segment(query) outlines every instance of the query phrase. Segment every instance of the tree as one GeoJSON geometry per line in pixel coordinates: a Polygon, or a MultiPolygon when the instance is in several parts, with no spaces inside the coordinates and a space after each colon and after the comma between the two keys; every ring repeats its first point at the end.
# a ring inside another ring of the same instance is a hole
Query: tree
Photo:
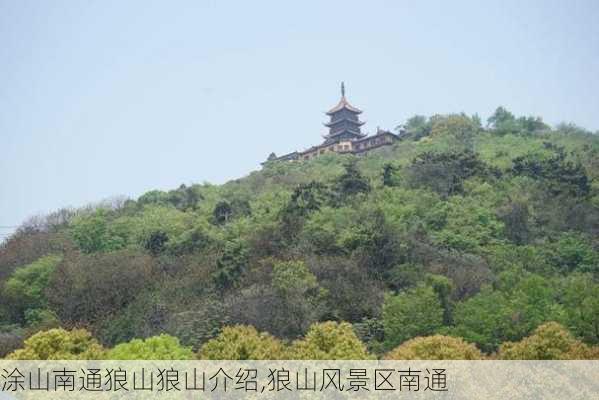
{"type": "Polygon", "coordinates": [[[231,204],[233,211],[235,217],[248,217],[252,215],[252,210],[250,202],[247,198],[233,198],[231,204]]]}
{"type": "Polygon", "coordinates": [[[281,337],[287,332],[289,332],[289,325],[287,322],[289,316],[281,302],[280,296],[272,286],[265,283],[256,283],[246,287],[233,289],[226,292],[222,301],[225,309],[223,313],[223,316],[229,324],[242,325],[249,325],[260,331],[267,331],[274,335],[281,337]]]}
{"type": "Polygon", "coordinates": [[[515,269],[506,271],[499,275],[497,291],[486,287],[478,294],[461,303],[457,303],[454,314],[454,321],[455,325],[451,330],[452,334],[463,338],[470,342],[476,343],[483,351],[490,352],[495,351],[502,342],[518,340],[528,334],[541,323],[559,317],[562,313],[561,308],[557,303],[555,297],[555,291],[550,281],[536,274],[525,274],[522,270],[515,269]]]}
{"type": "Polygon", "coordinates": [[[197,185],[187,186],[185,184],[181,184],[179,188],[175,190],[169,191],[167,195],[167,201],[178,209],[184,211],[190,210],[194,210],[198,207],[198,202],[203,199],[202,194],[197,190],[198,186],[197,185]]]}
{"type": "Polygon", "coordinates": [[[136,245],[147,250],[156,255],[164,251],[171,242],[176,243],[178,238],[185,232],[191,228],[194,221],[192,217],[193,214],[184,212],[172,206],[152,205],[147,205],[133,216],[124,216],[114,221],[112,225],[116,227],[122,227],[121,230],[127,230],[131,231],[131,242],[136,245]]]}
{"type": "Polygon", "coordinates": [[[517,337],[522,337],[528,334],[541,324],[552,319],[562,318],[562,309],[561,305],[557,304],[556,291],[554,285],[549,279],[537,274],[527,274],[518,270],[506,271],[499,276],[500,280],[504,280],[504,275],[513,274],[513,278],[508,278],[505,287],[499,288],[506,293],[510,300],[512,309],[512,326],[517,337]]]}
{"type": "Polygon", "coordinates": [[[384,330],[383,323],[379,318],[363,318],[360,322],[354,323],[353,327],[356,334],[366,345],[369,352],[376,354],[383,353],[384,330]]]}
{"type": "Polygon", "coordinates": [[[357,163],[356,160],[351,160],[344,164],[344,173],[336,179],[336,191],[341,202],[343,202],[350,197],[360,193],[368,193],[371,189],[368,179],[363,176],[357,167],[357,163]]]}
{"type": "Polygon", "coordinates": [[[238,240],[233,240],[225,243],[225,247],[221,256],[217,261],[217,268],[213,275],[214,282],[218,288],[222,290],[230,288],[236,285],[243,272],[247,268],[248,260],[248,254],[247,249],[244,243],[238,240]]]}
{"type": "Polygon", "coordinates": [[[436,192],[444,198],[456,194],[463,193],[463,184],[465,180],[475,176],[479,176],[483,178],[494,178],[500,173],[480,160],[477,154],[469,150],[463,151],[439,152],[428,151],[420,154],[412,160],[411,164],[407,170],[407,174],[408,180],[413,187],[426,187],[436,192]]]}
{"type": "Polygon", "coordinates": [[[232,219],[251,215],[251,207],[247,199],[241,198],[233,198],[231,201],[227,200],[220,200],[215,206],[212,215],[214,222],[218,225],[223,225],[227,223],[232,219]]]}
{"type": "Polygon", "coordinates": [[[4,358],[8,354],[12,352],[21,347],[22,347],[25,336],[26,333],[24,329],[15,325],[10,326],[0,326],[0,358],[4,358]]]}
{"type": "Polygon", "coordinates": [[[443,325],[449,325],[452,323],[452,306],[451,296],[454,289],[454,286],[451,280],[445,276],[432,274],[426,274],[426,283],[431,286],[437,295],[440,303],[443,309],[443,325]]]}
{"type": "Polygon", "coordinates": [[[518,245],[523,245],[529,242],[531,235],[529,226],[530,212],[528,203],[524,201],[519,201],[511,201],[500,209],[498,214],[501,221],[503,222],[505,235],[507,239],[518,245]]]}
{"type": "Polygon", "coordinates": [[[282,323],[277,324],[281,326],[276,330],[276,333],[284,337],[295,337],[304,333],[311,323],[315,321],[319,310],[319,307],[328,292],[320,287],[315,276],[310,271],[302,261],[291,261],[289,262],[279,262],[274,264],[272,276],[272,285],[279,299],[277,307],[270,312],[276,313],[282,323]]]}
{"type": "Polygon", "coordinates": [[[569,122],[570,123],[562,122],[555,125],[555,130],[565,135],[579,135],[584,136],[593,134],[584,128],[580,127],[573,123],[569,122]]]}
{"type": "Polygon", "coordinates": [[[462,339],[448,336],[438,335],[433,336],[419,337],[407,341],[386,354],[384,358],[390,360],[479,360],[484,358],[481,352],[472,344],[466,342],[462,339]]]}
{"type": "Polygon", "coordinates": [[[564,273],[579,272],[586,272],[593,273],[599,271],[599,253],[595,251],[591,242],[585,235],[577,232],[562,232],[556,240],[546,245],[544,250],[546,256],[552,264],[556,266],[558,270],[564,273]]]}
{"type": "Polygon", "coordinates": [[[217,203],[214,209],[213,214],[214,219],[219,226],[226,223],[231,219],[233,214],[233,210],[229,202],[225,200],[222,200],[217,203]]]}
{"type": "Polygon", "coordinates": [[[419,257],[413,257],[414,261],[423,265],[423,267],[417,266],[415,267],[425,268],[436,274],[445,276],[450,280],[453,287],[452,296],[453,300],[464,300],[480,292],[481,288],[492,281],[493,277],[491,270],[485,259],[476,255],[441,248],[425,243],[420,243],[412,241],[411,246],[415,249],[411,251],[417,253],[419,257]]]}
{"type": "Polygon", "coordinates": [[[25,323],[28,329],[31,331],[48,330],[54,328],[60,327],[60,321],[58,317],[55,312],[47,309],[35,308],[37,309],[28,309],[25,313],[25,323]]]}
{"type": "Polygon", "coordinates": [[[204,197],[199,191],[199,186],[197,185],[187,186],[183,184],[177,189],[166,192],[158,190],[154,190],[147,192],[138,198],[137,205],[143,207],[147,205],[173,206],[179,210],[184,211],[197,209],[199,203],[204,197]]]}
{"type": "Polygon", "coordinates": [[[290,349],[290,359],[301,360],[357,360],[370,359],[373,357],[368,354],[366,347],[356,335],[350,323],[343,322],[339,323],[330,321],[312,325],[303,339],[293,342],[290,349]]]}
{"type": "Polygon", "coordinates": [[[10,303],[9,309],[16,320],[23,321],[28,310],[43,309],[47,307],[47,300],[45,292],[49,282],[50,278],[56,267],[61,261],[63,257],[56,255],[51,255],[43,257],[28,265],[19,268],[9,277],[4,286],[4,293],[10,303]]]}
{"type": "Polygon", "coordinates": [[[159,190],[152,190],[147,192],[140,196],[137,200],[137,205],[142,207],[149,204],[166,205],[169,201],[169,197],[167,193],[163,191],[159,190]]]}
{"type": "Polygon", "coordinates": [[[170,253],[177,255],[190,254],[195,252],[199,252],[208,248],[216,242],[215,238],[210,235],[210,228],[206,221],[199,221],[193,226],[174,238],[169,242],[167,247],[170,253]]]}
{"type": "Polygon", "coordinates": [[[165,250],[167,242],[169,241],[169,237],[164,231],[160,231],[151,232],[144,245],[144,248],[150,252],[154,256],[161,254],[165,250]]]}
{"type": "Polygon", "coordinates": [[[46,292],[48,296],[50,307],[56,311],[61,320],[72,323],[94,323],[102,321],[123,309],[134,300],[141,291],[157,283],[156,266],[156,260],[148,255],[128,250],[122,250],[117,252],[83,255],[76,253],[67,254],[63,262],[58,266],[53,274],[46,292]]]}
{"type": "Polygon", "coordinates": [[[419,283],[423,281],[425,275],[424,266],[411,263],[401,263],[391,268],[387,274],[385,282],[389,288],[397,292],[398,291],[416,286],[419,283]]]}
{"type": "Polygon", "coordinates": [[[140,339],[134,339],[129,342],[120,344],[116,346],[107,353],[107,358],[114,360],[190,360],[195,357],[190,347],[186,347],[181,345],[178,338],[164,334],[161,335],[148,338],[144,340],[140,339]]]}
{"type": "MultiPolygon", "coordinates": [[[[310,324],[318,320],[327,309],[326,300],[327,291],[320,287],[315,277],[302,261],[276,261],[272,261],[272,274],[264,276],[255,283],[237,290],[231,290],[225,294],[226,315],[230,323],[250,325],[259,330],[266,330],[277,337],[294,339],[305,333],[310,324]]],[[[255,280],[255,276],[248,279],[255,280]]]]}
{"type": "Polygon", "coordinates": [[[269,360],[288,359],[284,346],[280,341],[269,334],[264,332],[259,332],[254,328],[250,326],[236,325],[238,326],[225,327],[217,337],[205,343],[201,348],[199,355],[200,359],[213,360],[269,360]]]}
{"type": "Polygon", "coordinates": [[[405,135],[410,138],[414,140],[418,140],[421,138],[429,135],[431,130],[431,125],[427,117],[420,115],[414,115],[407,120],[403,127],[397,127],[398,131],[401,132],[402,128],[405,129],[405,135]]]}
{"type": "Polygon", "coordinates": [[[192,346],[193,350],[197,352],[202,344],[215,337],[219,334],[223,324],[228,323],[228,317],[225,313],[225,309],[222,300],[211,294],[197,298],[194,304],[184,307],[180,310],[173,312],[169,312],[168,318],[166,326],[166,331],[180,339],[183,344],[192,346]]]}
{"type": "Polygon", "coordinates": [[[503,107],[499,106],[495,111],[487,120],[489,126],[494,129],[499,133],[504,134],[513,132],[517,129],[516,126],[516,120],[513,114],[503,107]]]}
{"type": "Polygon", "coordinates": [[[518,119],[518,123],[522,128],[523,131],[529,134],[532,134],[544,131],[549,130],[549,126],[543,122],[542,118],[537,116],[538,117],[529,116],[527,117],[523,116],[518,119]]]}
{"type": "Polygon", "coordinates": [[[390,163],[386,163],[383,167],[383,171],[382,180],[383,186],[389,186],[387,187],[397,186],[398,184],[398,179],[396,175],[396,174],[399,169],[400,168],[395,165],[390,163]]]}
{"type": "Polygon", "coordinates": [[[118,231],[115,226],[109,222],[110,212],[105,209],[97,209],[94,213],[75,217],[70,224],[70,233],[73,240],[84,253],[107,252],[121,249],[126,246],[128,239],[128,235],[126,232],[118,231]]]}
{"type": "Polygon", "coordinates": [[[513,165],[511,170],[512,174],[519,176],[526,176],[545,183],[547,187],[548,192],[555,196],[562,194],[577,197],[583,197],[589,194],[591,189],[589,177],[583,165],[578,162],[567,161],[565,152],[559,150],[550,156],[544,156],[532,153],[517,157],[512,160],[513,165]]]}
{"type": "Polygon", "coordinates": [[[431,126],[430,131],[430,137],[450,136],[456,139],[459,145],[467,149],[472,150],[474,137],[479,132],[480,128],[478,121],[475,121],[463,113],[462,114],[436,115],[430,118],[430,122],[431,126]]]}
{"type": "Polygon", "coordinates": [[[456,305],[454,313],[454,326],[451,330],[452,335],[460,336],[469,342],[476,343],[484,352],[491,352],[496,350],[503,340],[513,340],[519,338],[521,329],[514,323],[518,321],[517,314],[507,296],[503,292],[495,291],[488,287],[484,287],[480,293],[456,305]]]}
{"type": "Polygon", "coordinates": [[[534,331],[532,335],[516,343],[510,342],[503,343],[500,347],[498,354],[498,359],[517,360],[555,360],[578,359],[586,359],[592,357],[592,350],[587,346],[573,337],[569,331],[559,324],[555,322],[549,322],[540,326],[534,331]]]}
{"type": "Polygon", "coordinates": [[[549,126],[545,124],[540,117],[524,116],[517,118],[510,112],[503,107],[498,107],[492,116],[488,120],[488,125],[492,128],[494,132],[500,135],[515,134],[526,134],[528,135],[549,129],[549,126]]]}
{"type": "Polygon", "coordinates": [[[55,233],[41,232],[37,231],[26,233],[19,233],[19,231],[0,244],[0,277],[0,281],[5,281],[9,275],[13,273],[16,268],[29,264],[49,254],[56,254],[60,252],[64,243],[64,238],[55,233]]]}
{"type": "Polygon", "coordinates": [[[353,207],[346,206],[334,208],[335,207],[326,206],[311,215],[306,221],[297,239],[302,245],[307,247],[306,251],[318,255],[345,255],[359,245],[359,238],[354,234],[356,229],[356,220],[362,219],[360,211],[353,207]]]}
{"type": "Polygon", "coordinates": [[[430,286],[421,285],[416,288],[401,292],[397,295],[390,295],[386,296],[383,306],[383,321],[385,336],[385,344],[386,348],[393,348],[406,340],[416,336],[432,334],[443,325],[443,309],[439,300],[438,296],[430,286]]]}
{"type": "Polygon", "coordinates": [[[573,274],[566,279],[562,295],[567,324],[571,331],[579,337],[590,343],[599,344],[599,285],[594,280],[592,274],[573,274]]]}
{"type": "Polygon", "coordinates": [[[70,331],[62,329],[51,329],[51,330],[39,332],[25,340],[23,348],[15,351],[7,356],[8,359],[19,360],[90,360],[103,359],[105,355],[105,351],[95,338],[93,338],[90,333],[83,329],[77,329],[70,331]]]}
{"type": "Polygon", "coordinates": [[[436,243],[445,248],[472,253],[481,253],[483,248],[489,245],[500,243],[503,238],[504,227],[493,210],[475,198],[467,196],[453,196],[430,211],[428,223],[432,231],[431,235],[436,243]]]}
{"type": "Polygon", "coordinates": [[[374,318],[379,316],[383,298],[384,282],[373,280],[371,275],[356,258],[338,257],[309,257],[307,261],[311,270],[317,277],[319,285],[327,290],[326,302],[320,310],[319,320],[325,320],[346,321],[352,323],[360,322],[365,318],[374,318]]]}
{"type": "Polygon", "coordinates": [[[281,234],[287,241],[292,242],[301,230],[305,221],[308,216],[317,211],[330,200],[331,195],[327,186],[319,182],[311,181],[310,183],[298,185],[294,190],[289,200],[279,213],[279,217],[281,228],[281,234]]]}
{"type": "Polygon", "coordinates": [[[362,223],[353,227],[352,231],[346,237],[344,241],[346,246],[359,261],[365,270],[374,278],[385,282],[389,276],[389,271],[401,261],[401,247],[399,241],[399,236],[391,224],[387,221],[383,212],[379,209],[375,209],[367,212],[362,223]]]}

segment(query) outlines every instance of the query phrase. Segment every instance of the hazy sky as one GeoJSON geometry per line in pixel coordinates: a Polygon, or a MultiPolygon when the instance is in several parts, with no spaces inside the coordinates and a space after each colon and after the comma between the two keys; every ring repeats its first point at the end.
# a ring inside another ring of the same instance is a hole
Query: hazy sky
{"type": "Polygon", "coordinates": [[[20,224],[26,217],[66,206],[79,206],[115,195],[137,196],[150,189],[172,189],[183,183],[208,182],[218,183],[250,173],[273,151],[279,154],[318,143],[324,130],[324,112],[338,101],[340,80],[345,80],[349,101],[364,110],[366,132],[379,126],[390,129],[412,115],[457,112],[478,113],[485,119],[500,104],[518,114],[539,115],[552,124],[568,120],[594,131],[599,130],[599,1],[435,1],[197,1],[54,1],[0,0],[0,226],[20,224]]]}

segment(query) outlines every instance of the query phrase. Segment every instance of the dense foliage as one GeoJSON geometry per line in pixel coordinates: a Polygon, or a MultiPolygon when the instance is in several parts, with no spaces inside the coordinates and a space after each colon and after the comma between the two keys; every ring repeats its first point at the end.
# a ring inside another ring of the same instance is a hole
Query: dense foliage
{"type": "Polygon", "coordinates": [[[176,360],[184,360],[193,358],[193,353],[190,347],[181,346],[177,338],[166,334],[161,335],[144,339],[146,340],[134,339],[129,342],[119,344],[109,351],[106,355],[107,358],[114,360],[165,360],[169,359],[176,360]]]}
{"type": "Polygon", "coordinates": [[[51,330],[39,332],[24,341],[24,347],[11,353],[7,358],[17,360],[88,360],[103,359],[105,356],[105,351],[95,338],[92,337],[90,333],[83,329],[68,331],[61,329],[51,329],[51,330]]]}
{"type": "Polygon", "coordinates": [[[171,191],[153,190],[134,200],[116,200],[76,210],[67,209],[28,221],[0,247],[0,356],[52,358],[300,358],[472,358],[494,355],[505,358],[596,358],[599,337],[599,137],[569,123],[552,128],[536,117],[518,117],[499,107],[484,127],[478,116],[456,115],[415,116],[403,124],[400,142],[359,157],[331,153],[306,162],[269,162],[259,171],[222,185],[183,185],[171,191]]]}
{"type": "Polygon", "coordinates": [[[438,335],[433,336],[419,337],[407,341],[391,351],[385,357],[386,359],[403,360],[476,360],[484,358],[481,352],[472,344],[467,343],[462,339],[448,336],[438,335]]]}

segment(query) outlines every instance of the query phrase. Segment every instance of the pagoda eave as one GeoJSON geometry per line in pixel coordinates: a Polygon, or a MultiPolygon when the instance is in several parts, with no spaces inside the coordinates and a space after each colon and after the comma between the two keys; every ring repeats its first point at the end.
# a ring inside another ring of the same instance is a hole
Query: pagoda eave
{"type": "Polygon", "coordinates": [[[325,114],[330,116],[342,110],[342,109],[346,109],[350,111],[355,114],[361,114],[363,110],[360,110],[347,104],[342,106],[338,106],[326,112],[325,114]]]}
{"type": "Polygon", "coordinates": [[[337,132],[333,134],[331,134],[323,135],[324,138],[329,139],[334,138],[343,134],[348,133],[358,137],[363,137],[367,136],[367,135],[358,131],[350,130],[345,130],[337,132]]]}
{"type": "Polygon", "coordinates": [[[359,126],[361,126],[365,124],[365,122],[361,121],[357,121],[346,119],[341,119],[333,122],[323,123],[323,125],[327,127],[332,127],[339,124],[340,123],[346,121],[352,124],[359,126]]]}

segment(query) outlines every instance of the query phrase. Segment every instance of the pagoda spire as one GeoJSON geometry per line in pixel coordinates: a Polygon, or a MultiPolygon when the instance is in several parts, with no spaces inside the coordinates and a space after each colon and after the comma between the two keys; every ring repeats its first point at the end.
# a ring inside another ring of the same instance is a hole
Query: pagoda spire
{"type": "Polygon", "coordinates": [[[328,134],[325,136],[326,142],[330,143],[334,141],[358,139],[364,136],[361,132],[360,127],[365,123],[359,120],[358,116],[362,111],[350,105],[345,96],[345,85],[342,80],[340,88],[341,90],[341,98],[338,104],[326,113],[330,117],[330,121],[324,124],[329,130],[328,134]]]}

